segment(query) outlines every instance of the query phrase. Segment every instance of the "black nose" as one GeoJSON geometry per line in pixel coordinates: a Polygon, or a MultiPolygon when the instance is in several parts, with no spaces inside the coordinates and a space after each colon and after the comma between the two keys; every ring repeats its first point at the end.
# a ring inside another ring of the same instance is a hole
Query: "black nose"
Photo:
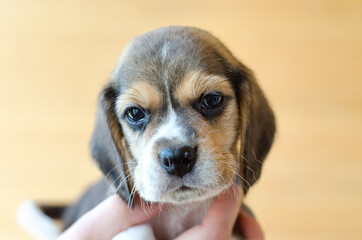
{"type": "Polygon", "coordinates": [[[175,175],[181,177],[181,178],[186,174],[191,171],[195,163],[197,155],[196,152],[196,147],[184,146],[180,148],[174,148],[166,147],[161,150],[159,154],[159,159],[162,166],[169,174],[175,175]]]}

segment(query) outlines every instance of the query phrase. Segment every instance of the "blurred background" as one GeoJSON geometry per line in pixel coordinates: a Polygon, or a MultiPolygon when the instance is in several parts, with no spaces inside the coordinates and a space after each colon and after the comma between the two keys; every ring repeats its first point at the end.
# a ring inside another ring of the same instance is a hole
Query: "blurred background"
{"type": "Polygon", "coordinates": [[[22,200],[31,199],[43,202],[74,201],[87,186],[99,177],[100,173],[91,160],[88,145],[94,122],[97,95],[109,76],[123,48],[132,38],[145,32],[165,25],[188,25],[200,27],[210,31],[224,42],[236,56],[254,71],[274,110],[278,121],[278,132],[275,143],[264,167],[261,179],[249,193],[246,200],[257,216],[264,229],[267,239],[362,239],[362,64],[362,1],[317,0],[231,1],[191,1],[187,0],[167,1],[95,1],[65,0],[61,1],[19,0],[0,0],[0,187],[1,191],[0,218],[0,239],[28,239],[15,223],[14,212],[22,200]]]}

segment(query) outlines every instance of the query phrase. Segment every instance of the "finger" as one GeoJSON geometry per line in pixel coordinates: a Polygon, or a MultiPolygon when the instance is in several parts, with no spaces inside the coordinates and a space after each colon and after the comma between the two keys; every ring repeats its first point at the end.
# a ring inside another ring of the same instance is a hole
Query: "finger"
{"type": "Polygon", "coordinates": [[[264,235],[259,223],[257,221],[255,218],[249,215],[244,211],[241,211],[239,214],[239,219],[238,224],[239,222],[239,228],[243,234],[246,240],[251,240],[255,239],[262,240],[264,239],[264,235]]]}
{"type": "Polygon", "coordinates": [[[110,239],[118,233],[130,227],[144,222],[150,219],[159,213],[164,206],[157,204],[145,207],[145,209],[141,209],[141,200],[137,197],[135,204],[135,208],[131,210],[121,198],[117,195],[113,195],[105,200],[92,210],[79,219],[76,223],[71,226],[65,233],[61,235],[60,239],[110,239]]]}
{"type": "Polygon", "coordinates": [[[232,229],[234,225],[236,219],[241,205],[242,199],[243,194],[240,188],[234,183],[234,184],[217,198],[212,205],[203,222],[203,224],[211,226],[218,226],[222,225],[223,227],[227,227],[228,229],[232,229]]]}
{"type": "Polygon", "coordinates": [[[230,238],[235,221],[239,211],[243,195],[241,189],[234,183],[230,188],[215,199],[203,221],[202,224],[196,226],[190,229],[179,236],[176,240],[196,239],[226,239],[230,238]]]}

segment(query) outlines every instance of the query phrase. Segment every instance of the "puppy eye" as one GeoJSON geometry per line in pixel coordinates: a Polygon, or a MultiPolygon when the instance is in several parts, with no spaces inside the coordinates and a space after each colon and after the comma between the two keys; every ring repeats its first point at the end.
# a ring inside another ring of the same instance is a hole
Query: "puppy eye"
{"type": "Polygon", "coordinates": [[[224,96],[220,95],[222,94],[215,93],[211,93],[213,94],[207,94],[207,95],[203,97],[202,102],[202,108],[211,109],[217,108],[217,107],[221,106],[224,100],[224,96]]]}
{"type": "Polygon", "coordinates": [[[145,114],[144,110],[138,107],[133,107],[131,108],[126,111],[126,115],[129,120],[133,122],[138,122],[145,118],[145,114]]]}

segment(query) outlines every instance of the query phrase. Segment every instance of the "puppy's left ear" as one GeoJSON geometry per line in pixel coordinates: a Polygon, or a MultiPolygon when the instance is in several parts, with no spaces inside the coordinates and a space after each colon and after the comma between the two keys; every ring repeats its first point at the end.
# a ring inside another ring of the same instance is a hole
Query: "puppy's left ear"
{"type": "Polygon", "coordinates": [[[241,179],[245,195],[249,188],[259,179],[263,163],[272,145],[276,128],[275,120],[273,112],[261,89],[257,83],[251,71],[242,65],[242,69],[239,73],[239,97],[240,117],[241,129],[240,133],[241,137],[240,154],[241,170],[240,174],[245,179],[241,179]]]}
{"type": "Polygon", "coordinates": [[[125,147],[123,141],[124,137],[121,126],[118,121],[115,111],[115,102],[117,95],[117,91],[110,84],[104,88],[100,94],[99,98],[96,122],[94,131],[90,142],[92,156],[105,176],[116,189],[118,194],[125,200],[127,200],[128,205],[131,205],[130,189],[130,182],[128,181],[129,177],[127,174],[126,156],[125,147]]]}

